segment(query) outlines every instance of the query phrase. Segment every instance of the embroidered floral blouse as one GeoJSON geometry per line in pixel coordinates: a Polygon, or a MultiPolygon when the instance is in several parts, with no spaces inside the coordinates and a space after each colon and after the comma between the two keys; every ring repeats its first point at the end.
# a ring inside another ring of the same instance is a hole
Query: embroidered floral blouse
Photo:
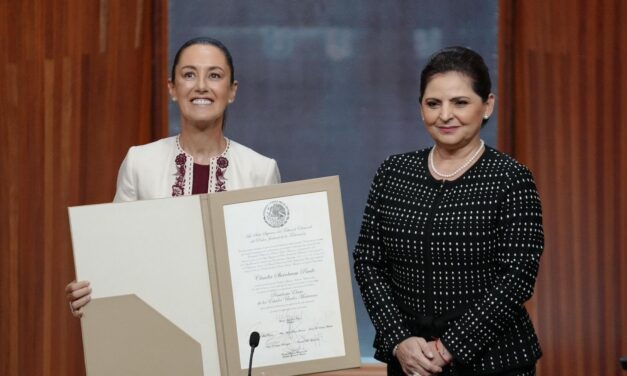
{"type": "MultiPolygon", "coordinates": [[[[192,156],[183,151],[178,142],[178,136],[173,136],[149,144],[131,147],[120,168],[118,176],[115,202],[160,198],[192,194],[194,175],[194,162],[192,156]]],[[[232,140],[227,139],[227,146],[222,154],[210,160],[208,180],[208,192],[218,192],[280,183],[280,176],[276,160],[264,156],[232,140]]]]}
{"type": "MultiPolygon", "coordinates": [[[[175,181],[172,187],[172,196],[178,196],[199,193],[193,191],[194,179],[193,177],[194,167],[193,157],[182,150],[179,140],[179,136],[177,136],[176,141],[178,152],[174,162],[176,166],[176,176],[175,181]]],[[[226,147],[221,155],[211,158],[209,165],[208,187],[208,191],[203,193],[226,191],[226,187],[225,172],[229,165],[227,154],[230,145],[230,141],[227,137],[226,142],[226,147]]]]}

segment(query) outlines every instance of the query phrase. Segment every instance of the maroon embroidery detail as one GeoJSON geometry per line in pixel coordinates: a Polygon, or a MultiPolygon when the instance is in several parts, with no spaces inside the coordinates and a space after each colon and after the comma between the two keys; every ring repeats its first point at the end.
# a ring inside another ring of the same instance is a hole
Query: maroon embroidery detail
{"type": "Polygon", "coordinates": [[[220,168],[224,169],[229,166],[227,165],[229,164],[228,159],[222,156],[220,156],[217,160],[217,164],[220,168]]]}
{"type": "Polygon", "coordinates": [[[172,197],[181,196],[184,194],[185,180],[186,166],[185,166],[187,159],[185,153],[179,153],[175,159],[176,169],[177,170],[175,183],[172,187],[172,197]]]}
{"type": "Polygon", "coordinates": [[[215,175],[216,177],[216,187],[215,192],[219,192],[226,191],[226,188],[224,175],[227,167],[228,167],[229,163],[228,159],[222,156],[218,157],[216,164],[217,166],[215,175]]]}

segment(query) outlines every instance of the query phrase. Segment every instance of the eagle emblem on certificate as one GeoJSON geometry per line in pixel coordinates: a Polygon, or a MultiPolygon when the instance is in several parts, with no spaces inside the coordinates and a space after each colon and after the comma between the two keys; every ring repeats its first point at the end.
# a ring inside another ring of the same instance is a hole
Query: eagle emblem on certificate
{"type": "Polygon", "coordinates": [[[263,214],[265,222],[270,226],[274,228],[278,228],[283,226],[288,221],[289,217],[289,210],[286,204],[280,201],[272,201],[265,206],[263,214]]]}

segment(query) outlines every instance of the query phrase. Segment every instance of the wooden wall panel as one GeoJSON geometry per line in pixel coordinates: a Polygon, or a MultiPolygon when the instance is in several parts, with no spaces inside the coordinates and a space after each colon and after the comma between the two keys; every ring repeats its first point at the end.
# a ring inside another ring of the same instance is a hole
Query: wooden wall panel
{"type": "Polygon", "coordinates": [[[627,36],[623,21],[627,16],[627,3],[622,0],[601,0],[593,2],[581,0],[527,1],[501,0],[499,79],[500,146],[534,170],[543,203],[546,241],[535,297],[529,306],[545,352],[539,366],[539,375],[622,375],[618,361],[621,355],[627,355],[627,249],[626,244],[627,142],[627,105],[626,96],[627,36]]]}
{"type": "Polygon", "coordinates": [[[167,0],[63,0],[0,1],[0,162],[0,257],[0,375],[83,375],[84,370],[79,321],[70,316],[63,292],[64,287],[74,276],[67,216],[67,206],[112,201],[117,170],[129,146],[150,141],[167,134],[167,92],[165,87],[167,55],[167,0]]]}

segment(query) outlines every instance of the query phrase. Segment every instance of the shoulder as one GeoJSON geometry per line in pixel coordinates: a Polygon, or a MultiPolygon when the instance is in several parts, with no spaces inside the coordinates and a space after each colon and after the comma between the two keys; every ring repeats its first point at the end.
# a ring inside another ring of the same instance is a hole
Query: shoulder
{"type": "Polygon", "coordinates": [[[486,155],[484,155],[478,168],[474,170],[473,177],[484,182],[488,181],[496,187],[497,185],[504,194],[512,190],[527,189],[534,191],[537,190],[534,176],[529,168],[512,157],[497,150],[490,147],[486,147],[486,155]]]}
{"type": "Polygon", "coordinates": [[[377,173],[386,173],[392,171],[399,171],[416,170],[421,168],[428,155],[430,148],[426,148],[424,149],[398,154],[391,155],[382,162],[377,173]]]}
{"type": "Polygon", "coordinates": [[[236,160],[245,161],[248,163],[261,164],[268,165],[272,164],[276,164],[276,161],[257,152],[252,149],[237,142],[229,139],[229,153],[231,157],[236,160]]]}
{"type": "Polygon", "coordinates": [[[484,168],[489,170],[485,172],[495,173],[511,179],[522,176],[532,177],[532,174],[529,168],[512,157],[491,147],[486,146],[486,156],[484,159],[484,168]]]}
{"type": "Polygon", "coordinates": [[[172,136],[170,137],[164,138],[153,142],[141,145],[131,147],[128,153],[137,156],[156,157],[162,154],[167,156],[176,146],[176,136],[172,136]]]}
{"type": "Polygon", "coordinates": [[[132,146],[129,150],[126,157],[126,161],[137,168],[153,168],[157,166],[164,166],[168,160],[173,159],[177,149],[176,142],[176,136],[165,138],[144,145],[132,146]]]}

